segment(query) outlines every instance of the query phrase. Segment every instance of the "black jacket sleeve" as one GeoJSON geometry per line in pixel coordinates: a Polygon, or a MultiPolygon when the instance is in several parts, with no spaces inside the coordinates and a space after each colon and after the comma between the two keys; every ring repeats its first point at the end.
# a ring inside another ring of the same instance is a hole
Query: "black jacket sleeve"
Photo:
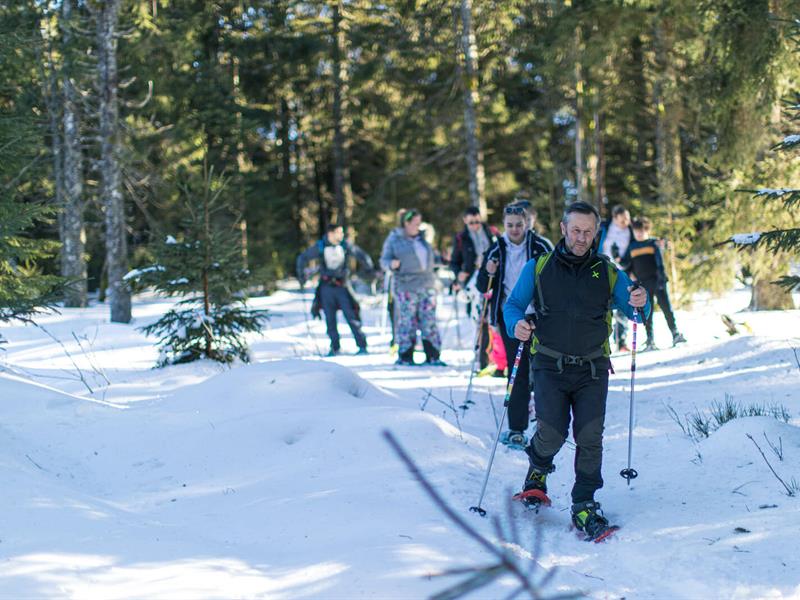
{"type": "Polygon", "coordinates": [[[359,246],[355,244],[350,244],[350,250],[353,255],[359,264],[363,266],[366,270],[370,272],[374,270],[374,264],[370,256],[359,246]]]}
{"type": "Polygon", "coordinates": [[[316,243],[298,256],[296,263],[296,276],[301,283],[305,283],[305,268],[309,261],[319,259],[320,255],[320,251],[316,243]]]}
{"type": "Polygon", "coordinates": [[[476,278],[476,288],[482,293],[488,292],[489,274],[486,270],[486,265],[489,260],[496,260],[498,263],[498,268],[492,281],[492,289],[496,288],[498,284],[498,278],[497,276],[500,272],[500,252],[498,242],[495,241],[484,254],[481,267],[476,278]]]}
{"type": "Polygon", "coordinates": [[[461,272],[464,259],[463,253],[464,245],[460,240],[461,232],[454,234],[450,263],[450,267],[453,272],[455,277],[457,278],[459,272],[461,272]]]}

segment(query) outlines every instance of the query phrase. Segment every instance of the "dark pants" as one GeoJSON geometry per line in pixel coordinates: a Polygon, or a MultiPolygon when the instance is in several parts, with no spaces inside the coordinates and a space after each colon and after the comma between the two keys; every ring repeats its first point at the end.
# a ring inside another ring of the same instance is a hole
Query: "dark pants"
{"type": "Polygon", "coordinates": [[[331,348],[338,351],[340,347],[340,338],[337,326],[337,310],[341,310],[351,330],[359,348],[366,348],[367,340],[361,329],[361,323],[358,319],[347,287],[324,282],[320,285],[320,302],[325,315],[328,335],[331,341],[331,348]]]}
{"type": "MultiPolygon", "coordinates": [[[[529,421],[529,407],[531,390],[529,366],[530,360],[530,343],[525,343],[508,406],[508,423],[509,429],[517,431],[526,431],[529,421]]],[[[497,325],[504,344],[508,365],[508,378],[510,382],[515,357],[520,342],[515,338],[509,338],[506,332],[506,326],[501,310],[500,312],[497,325]]]]}
{"type": "Polygon", "coordinates": [[[548,472],[552,466],[553,460],[567,438],[571,417],[573,436],[577,447],[575,458],[575,483],[572,490],[572,503],[593,500],[594,492],[604,486],[601,474],[602,458],[602,441],[608,385],[608,370],[597,368],[597,379],[592,379],[590,368],[586,366],[566,365],[562,373],[534,366],[533,371],[537,428],[528,450],[531,465],[541,472],[548,472]]]}
{"type": "MultiPolygon", "coordinates": [[[[674,334],[677,330],[675,319],[666,285],[665,283],[659,286],[657,280],[644,280],[641,284],[646,290],[651,301],[651,305],[653,309],[652,300],[654,298],[663,313],[668,325],[670,331],[674,334]]],[[[645,322],[647,339],[653,341],[653,318],[654,310],[651,310],[650,316],[645,322]]]]}

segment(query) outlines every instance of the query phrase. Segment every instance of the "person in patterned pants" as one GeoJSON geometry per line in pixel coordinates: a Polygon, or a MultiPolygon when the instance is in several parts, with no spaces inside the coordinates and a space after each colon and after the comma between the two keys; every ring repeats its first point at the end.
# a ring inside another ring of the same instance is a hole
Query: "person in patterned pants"
{"type": "Polygon", "coordinates": [[[441,342],[435,320],[436,300],[436,279],[433,271],[434,257],[433,249],[420,231],[422,216],[416,209],[409,209],[401,214],[398,227],[391,232],[384,243],[380,261],[381,267],[385,270],[393,272],[395,284],[395,313],[396,323],[395,340],[398,345],[398,365],[413,365],[413,355],[417,329],[421,332],[427,365],[444,366],[440,358],[441,342]]]}

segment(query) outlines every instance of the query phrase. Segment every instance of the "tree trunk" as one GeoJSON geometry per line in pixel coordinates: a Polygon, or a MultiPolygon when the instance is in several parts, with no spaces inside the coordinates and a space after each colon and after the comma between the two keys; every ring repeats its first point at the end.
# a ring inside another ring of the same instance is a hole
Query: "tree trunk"
{"type": "Polygon", "coordinates": [[[65,291],[64,307],[86,307],[88,298],[87,265],[84,256],[86,235],[84,225],[83,172],[80,126],[78,107],[78,94],[73,81],[74,74],[72,57],[72,0],[63,0],[60,25],[64,60],[62,88],[63,102],[62,122],[63,134],[62,157],[63,194],[60,201],[59,228],[61,247],[61,275],[72,281],[65,291]]]}
{"type": "Polygon", "coordinates": [[[634,170],[638,187],[638,193],[641,198],[651,198],[653,183],[651,168],[650,149],[652,145],[652,131],[649,124],[652,120],[649,108],[651,100],[649,96],[647,81],[645,73],[645,64],[644,45],[639,35],[632,37],[631,44],[631,70],[632,74],[631,88],[635,107],[636,123],[635,137],[636,141],[636,162],[634,170]]]}
{"type": "Polygon", "coordinates": [[[315,195],[317,203],[318,215],[318,237],[320,238],[324,237],[328,223],[328,217],[324,198],[322,192],[322,183],[318,160],[315,154],[313,158],[314,175],[315,195]]]}
{"type": "Polygon", "coordinates": [[[297,168],[299,156],[298,147],[299,143],[296,139],[293,143],[290,135],[291,125],[291,112],[289,104],[285,98],[281,98],[280,107],[282,167],[281,172],[281,177],[283,192],[292,200],[291,207],[291,218],[295,245],[299,246],[302,238],[301,225],[303,203],[299,188],[296,182],[293,166],[297,168]]]}
{"type": "Polygon", "coordinates": [[[239,221],[242,268],[248,271],[248,224],[246,216],[247,205],[243,175],[246,169],[246,164],[244,148],[244,131],[242,111],[238,108],[244,103],[241,97],[239,69],[239,58],[235,55],[231,57],[232,85],[234,102],[237,107],[235,116],[236,120],[236,135],[237,193],[239,197],[239,221]]]}
{"type": "Polygon", "coordinates": [[[602,119],[599,110],[595,107],[594,114],[594,143],[596,156],[595,167],[596,171],[595,175],[596,187],[596,206],[601,214],[605,214],[608,201],[605,184],[606,168],[606,162],[604,142],[602,128],[602,119]]]}
{"type": "MultiPolygon", "coordinates": [[[[681,168],[679,130],[679,106],[675,99],[677,91],[677,78],[671,56],[673,38],[672,23],[666,18],[660,18],[656,21],[654,37],[657,71],[653,87],[654,103],[657,117],[656,122],[656,167],[659,201],[668,213],[668,222],[670,237],[675,242],[674,214],[676,203],[680,201],[683,182],[681,168]]],[[[670,272],[673,290],[677,295],[681,292],[675,260],[670,260],[670,272]]]]}
{"type": "Polygon", "coordinates": [[[793,298],[790,292],[783,288],[774,284],[768,279],[754,280],[752,288],[751,299],[749,309],[754,311],[759,310],[791,310],[795,308],[793,298]]]}
{"type": "Polygon", "coordinates": [[[469,196],[471,205],[479,208],[481,214],[485,217],[487,213],[485,197],[485,178],[482,152],[479,137],[479,131],[476,112],[479,103],[477,50],[475,37],[472,25],[472,5],[471,0],[461,0],[460,12],[462,25],[461,38],[462,49],[464,56],[464,87],[466,152],[469,180],[469,196]]]}
{"type": "Polygon", "coordinates": [[[345,234],[352,218],[353,208],[353,200],[346,154],[347,153],[343,119],[345,96],[347,81],[347,62],[345,58],[344,41],[344,34],[341,28],[341,19],[342,1],[340,0],[334,4],[333,13],[333,110],[334,130],[333,151],[334,173],[334,194],[338,212],[338,223],[344,227],[345,234]]]}
{"type": "Polygon", "coordinates": [[[575,50],[577,54],[575,62],[575,134],[574,140],[575,154],[575,184],[578,201],[586,201],[587,197],[587,180],[583,148],[585,135],[583,127],[584,101],[584,92],[585,84],[582,66],[579,58],[582,44],[580,28],[576,26],[575,33],[575,50]]]}
{"type": "Polygon", "coordinates": [[[117,30],[121,0],[105,0],[97,11],[97,35],[100,107],[100,144],[101,196],[105,210],[106,248],[106,259],[108,270],[108,290],[112,322],[128,323],[131,319],[131,294],[123,278],[128,270],[125,210],[121,186],[121,171],[120,158],[117,51],[117,30]]]}

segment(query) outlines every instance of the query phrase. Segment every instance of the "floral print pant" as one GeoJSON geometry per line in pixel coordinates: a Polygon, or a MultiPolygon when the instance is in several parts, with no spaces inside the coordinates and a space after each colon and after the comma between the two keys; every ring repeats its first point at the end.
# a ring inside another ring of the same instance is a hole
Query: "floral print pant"
{"type": "Polygon", "coordinates": [[[416,339],[416,331],[420,330],[423,340],[429,341],[437,351],[441,349],[441,342],[436,323],[435,313],[436,309],[436,295],[434,290],[422,290],[407,292],[397,292],[395,296],[396,300],[395,314],[397,324],[395,338],[401,355],[413,347],[416,339]]]}

